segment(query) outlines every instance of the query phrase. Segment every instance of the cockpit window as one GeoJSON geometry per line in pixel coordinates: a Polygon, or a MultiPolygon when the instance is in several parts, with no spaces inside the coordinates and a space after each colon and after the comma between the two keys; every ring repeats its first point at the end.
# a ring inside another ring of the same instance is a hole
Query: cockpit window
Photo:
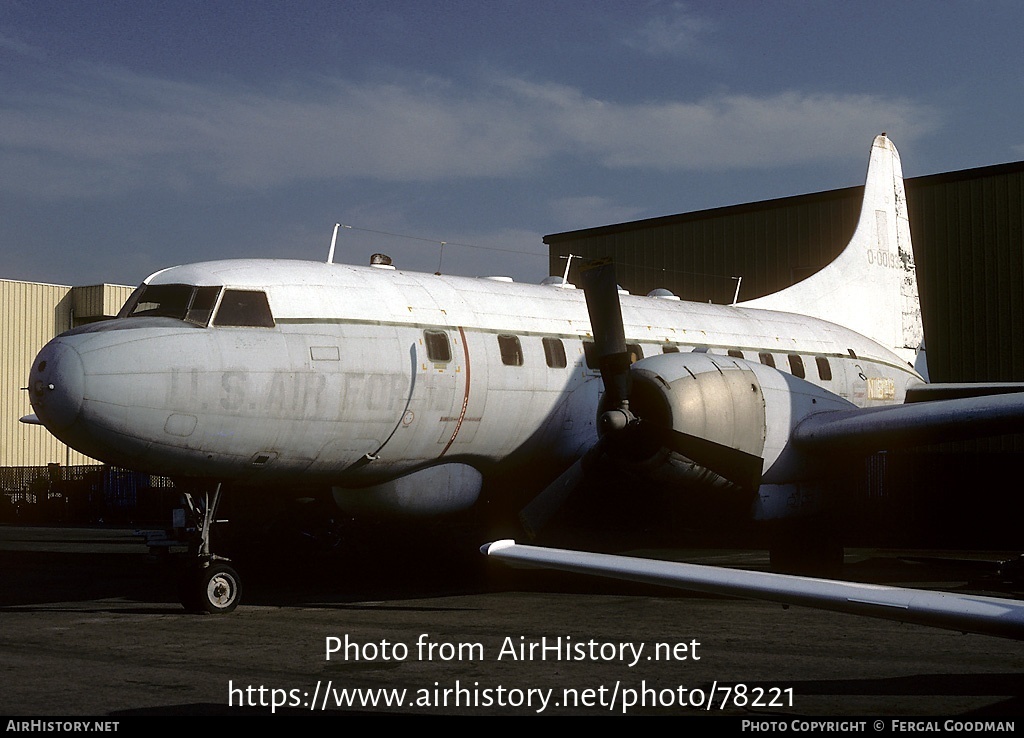
{"type": "Polygon", "coordinates": [[[118,317],[166,317],[186,321],[203,326],[207,325],[220,291],[220,287],[197,287],[192,285],[176,284],[144,285],[137,288],[120,312],[118,317]]]}
{"type": "Polygon", "coordinates": [[[219,287],[197,287],[195,291],[190,305],[185,317],[186,321],[205,326],[208,324],[216,304],[220,289],[219,287]]]}
{"type": "Polygon", "coordinates": [[[275,323],[266,294],[261,291],[251,291],[232,289],[225,289],[224,294],[214,320],[214,326],[274,327],[275,323]]]}

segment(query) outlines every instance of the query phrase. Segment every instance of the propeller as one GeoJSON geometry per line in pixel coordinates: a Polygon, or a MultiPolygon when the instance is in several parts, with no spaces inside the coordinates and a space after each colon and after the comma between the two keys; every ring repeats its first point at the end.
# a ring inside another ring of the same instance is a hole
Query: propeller
{"type": "Polygon", "coordinates": [[[605,389],[602,412],[599,418],[599,440],[583,456],[552,482],[520,512],[520,520],[529,536],[535,536],[581,487],[605,456],[623,455],[630,450],[641,450],[649,455],[663,448],[681,455],[741,488],[754,490],[760,485],[762,462],[760,457],[732,447],[679,431],[650,419],[639,417],[631,411],[630,400],[633,389],[633,378],[626,344],[618,290],[613,263],[610,259],[601,259],[583,270],[581,275],[594,341],[594,348],[605,389]]]}
{"type": "Polygon", "coordinates": [[[520,512],[520,521],[529,536],[534,537],[567,502],[578,489],[587,475],[605,454],[609,439],[626,428],[637,419],[629,412],[629,397],[632,384],[618,292],[613,263],[610,259],[601,259],[582,270],[582,282],[594,340],[594,348],[605,389],[605,404],[610,407],[599,418],[600,433],[598,441],[578,460],[553,481],[520,512]]]}
{"type": "Polygon", "coordinates": [[[621,430],[627,424],[635,419],[629,412],[629,397],[632,387],[629,356],[627,351],[619,297],[613,262],[609,259],[601,259],[581,272],[583,287],[594,339],[594,347],[605,388],[605,404],[612,409],[608,412],[619,413],[607,419],[602,415],[602,425],[610,424],[612,429],[621,430]]]}

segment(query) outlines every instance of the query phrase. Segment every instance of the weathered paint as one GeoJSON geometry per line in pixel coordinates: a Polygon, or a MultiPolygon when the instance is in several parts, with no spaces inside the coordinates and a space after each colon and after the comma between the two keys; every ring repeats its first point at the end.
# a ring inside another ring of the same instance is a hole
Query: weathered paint
{"type": "MultiPolygon", "coordinates": [[[[155,473],[232,480],[326,483],[338,488],[373,487],[394,504],[408,506],[414,479],[449,479],[465,488],[416,506],[418,511],[474,499],[481,482],[462,468],[477,469],[482,481],[535,465],[564,469],[596,442],[596,419],[602,387],[599,372],[586,366],[584,352],[591,330],[584,294],[570,289],[356,266],[276,260],[234,260],[173,267],[152,275],[147,285],[191,285],[214,289],[265,293],[273,318],[266,326],[223,326],[208,317],[191,322],[165,317],[129,317],[71,331],[50,342],[37,357],[29,377],[33,407],[46,426],[71,445],[108,462],[155,473]],[[545,337],[563,342],[567,366],[548,366],[543,345],[545,337]],[[442,357],[430,356],[427,343],[431,335],[448,343],[442,357]],[[502,355],[501,343],[515,336],[516,356],[502,355]]],[[[888,346],[821,317],[743,305],[733,307],[624,295],[620,300],[626,340],[645,356],[634,367],[665,387],[673,413],[672,427],[762,457],[764,489],[789,489],[818,473],[821,465],[792,448],[790,435],[803,418],[824,411],[902,403],[907,389],[923,380],[894,349],[902,348],[902,333],[888,346]],[[816,360],[828,361],[825,377],[816,360]]],[[[880,292],[902,294],[904,279],[892,279],[895,270],[866,263],[864,239],[856,236],[845,254],[820,274],[864,292],[860,313],[880,292]]],[[[874,142],[868,190],[877,179],[896,181],[899,168],[895,149],[874,142]]],[[[877,224],[900,221],[901,198],[878,200],[892,218],[881,218],[867,205],[862,220],[877,245],[884,241],[877,224]]],[[[903,325],[899,311],[882,310],[871,321],[903,325]]],[[[804,305],[805,291],[779,293],[782,305],[804,305]]]]}

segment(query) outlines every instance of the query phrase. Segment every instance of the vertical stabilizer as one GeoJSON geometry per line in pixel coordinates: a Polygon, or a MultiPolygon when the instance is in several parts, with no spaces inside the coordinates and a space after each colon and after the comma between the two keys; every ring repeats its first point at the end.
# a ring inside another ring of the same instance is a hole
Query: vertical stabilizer
{"type": "Polygon", "coordinates": [[[900,157],[893,143],[883,134],[875,138],[872,146],[861,213],[854,235],[847,246],[834,261],[810,277],[786,289],[739,305],[745,307],[777,310],[809,315],[848,327],[890,348],[913,365],[917,351],[924,341],[921,314],[900,157]]]}

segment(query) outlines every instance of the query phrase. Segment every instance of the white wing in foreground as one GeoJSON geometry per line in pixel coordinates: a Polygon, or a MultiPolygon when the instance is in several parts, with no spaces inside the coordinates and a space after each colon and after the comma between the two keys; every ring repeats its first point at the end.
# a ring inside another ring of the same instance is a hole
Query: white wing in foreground
{"type": "Polygon", "coordinates": [[[612,555],[521,545],[510,539],[487,544],[480,549],[483,553],[512,565],[565,570],[704,592],[765,600],[962,631],[1022,640],[1024,636],[1024,601],[857,583],[612,555]]]}

